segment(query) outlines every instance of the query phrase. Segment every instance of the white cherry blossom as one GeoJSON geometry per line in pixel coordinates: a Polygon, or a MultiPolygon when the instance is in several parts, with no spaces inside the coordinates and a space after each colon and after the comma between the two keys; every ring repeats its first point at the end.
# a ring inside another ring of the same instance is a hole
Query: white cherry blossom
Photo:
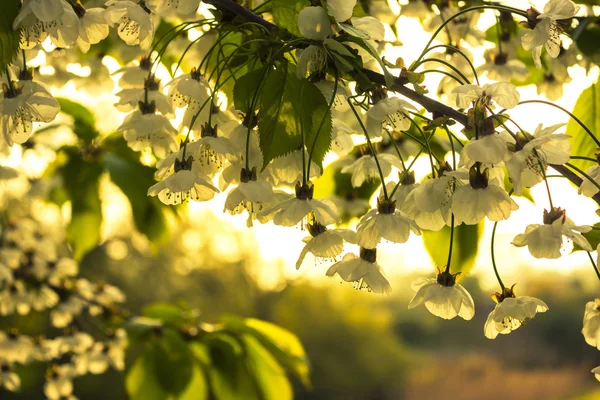
{"type": "Polygon", "coordinates": [[[302,186],[299,182],[296,186],[296,194],[281,202],[260,214],[267,216],[272,216],[273,224],[284,226],[294,226],[306,219],[309,214],[313,215],[315,219],[324,225],[329,225],[338,221],[339,219],[335,211],[335,207],[326,200],[321,200],[313,199],[314,186],[302,186]]]}
{"type": "MultiPolygon", "coordinates": [[[[350,164],[342,168],[341,173],[351,173],[351,183],[353,187],[359,187],[366,181],[380,179],[379,168],[378,170],[376,159],[371,155],[363,155],[350,164]]],[[[392,171],[392,166],[399,170],[403,169],[402,164],[398,157],[391,154],[383,153],[379,153],[377,156],[377,160],[382,171],[384,177],[388,176],[392,171]]]]}
{"type": "Polygon", "coordinates": [[[509,176],[511,179],[516,194],[521,195],[522,191],[522,187],[532,187],[543,180],[548,164],[554,164],[561,165],[569,161],[571,148],[569,140],[570,136],[563,134],[554,134],[555,131],[561,128],[565,124],[557,124],[543,129],[541,123],[534,132],[533,139],[526,143],[523,148],[512,154],[508,158],[505,163],[509,176]]]}
{"type": "Polygon", "coordinates": [[[466,109],[473,103],[480,107],[488,106],[493,109],[495,103],[503,108],[509,109],[514,107],[519,103],[520,95],[516,88],[513,84],[504,82],[497,82],[499,83],[486,84],[482,87],[470,84],[458,86],[452,90],[451,99],[459,108],[466,109]]]}
{"type": "Polygon", "coordinates": [[[451,210],[454,215],[457,224],[463,223],[470,225],[477,224],[486,217],[491,221],[497,221],[509,219],[512,211],[518,209],[518,205],[510,197],[497,179],[487,179],[487,169],[483,174],[476,170],[476,167],[472,167],[470,174],[470,184],[461,186],[455,190],[452,196],[452,201],[451,210]]]}
{"type": "Polygon", "coordinates": [[[525,50],[532,50],[534,62],[537,68],[542,69],[541,58],[542,47],[545,47],[549,55],[553,58],[558,57],[561,45],[560,34],[564,31],[556,21],[572,18],[578,11],[580,7],[569,0],[551,0],[544,6],[544,12],[538,15],[534,29],[521,37],[522,44],[525,50]]]}
{"type": "Polygon", "coordinates": [[[371,138],[377,138],[382,136],[384,127],[388,126],[395,131],[404,131],[410,128],[412,121],[408,118],[409,114],[408,110],[417,111],[411,104],[404,100],[394,97],[390,97],[381,100],[371,107],[367,112],[366,128],[368,133],[371,138]]]}
{"type": "Polygon", "coordinates": [[[587,169],[586,173],[594,182],[590,181],[587,177],[583,177],[583,181],[579,188],[578,193],[583,194],[588,197],[592,197],[597,194],[600,190],[593,182],[600,185],[600,166],[596,165],[587,169]]]}
{"type": "Polygon", "coordinates": [[[301,35],[307,39],[318,40],[322,40],[328,37],[332,32],[330,20],[324,8],[319,6],[310,6],[301,10],[298,15],[298,27],[301,35]]]}
{"type": "Polygon", "coordinates": [[[105,17],[108,24],[112,26],[117,25],[117,32],[120,38],[128,45],[133,46],[138,45],[144,50],[149,48],[152,42],[154,33],[154,19],[149,10],[141,5],[129,0],[111,0],[106,2],[106,6],[105,17]]]}
{"type": "Polygon", "coordinates": [[[596,299],[587,303],[586,303],[584,316],[583,319],[583,324],[582,333],[587,344],[594,347],[598,348],[600,351],[600,312],[599,308],[600,304],[600,299],[596,299]]]}
{"type": "Polygon", "coordinates": [[[329,259],[334,259],[342,253],[345,242],[356,244],[357,242],[356,232],[346,229],[328,229],[322,224],[316,222],[311,224],[307,224],[307,229],[311,236],[307,236],[303,240],[306,244],[302,250],[296,263],[296,269],[299,269],[308,253],[312,253],[315,257],[329,259]]]}
{"type": "Polygon", "coordinates": [[[420,278],[412,282],[411,287],[415,294],[407,307],[410,309],[423,305],[434,315],[444,319],[452,319],[458,316],[466,320],[472,319],[475,313],[475,308],[473,299],[466,289],[461,285],[456,283],[456,276],[447,271],[439,273],[436,279],[424,278],[420,278]]]}
{"type": "Polygon", "coordinates": [[[405,243],[409,238],[411,231],[417,235],[420,235],[420,230],[416,223],[412,220],[403,212],[397,209],[394,202],[378,199],[378,207],[369,211],[360,221],[357,226],[358,244],[363,247],[372,249],[375,248],[382,239],[397,243],[405,243]]]}
{"type": "Polygon", "coordinates": [[[505,297],[495,294],[499,302],[493,311],[489,314],[484,327],[484,333],[487,338],[494,339],[500,334],[508,334],[517,329],[536,316],[537,313],[542,313],[547,311],[548,307],[542,300],[532,297],[526,296],[510,297],[505,297]]]}
{"type": "Polygon", "coordinates": [[[517,235],[513,240],[512,244],[518,247],[528,246],[529,251],[535,258],[560,258],[561,254],[560,251],[564,241],[563,237],[569,239],[586,251],[592,251],[591,246],[587,240],[581,233],[588,233],[592,228],[586,225],[578,226],[566,216],[566,212],[558,208],[549,213],[546,209],[544,212],[544,224],[532,224],[527,226],[525,233],[517,235]]]}
{"type": "Polygon", "coordinates": [[[163,115],[152,113],[144,113],[140,110],[137,110],[127,116],[116,132],[124,132],[124,137],[130,147],[135,151],[141,151],[147,148],[151,148],[158,157],[163,158],[168,154],[172,152],[177,151],[179,147],[176,139],[177,131],[171,124],[169,120],[163,115]]]}
{"type": "Polygon", "coordinates": [[[33,81],[12,82],[10,89],[7,85],[3,85],[2,98],[0,98],[0,128],[5,141],[10,147],[15,143],[20,144],[25,143],[31,135],[34,122],[52,122],[60,110],[60,106],[58,102],[49,92],[45,86],[40,83],[33,81]]]}
{"type": "Polygon", "coordinates": [[[358,0],[327,0],[327,7],[329,15],[333,16],[337,22],[342,22],[346,21],[352,17],[353,10],[358,0]]]}
{"type": "Polygon", "coordinates": [[[353,282],[356,289],[365,289],[378,294],[389,294],[391,291],[391,287],[384,274],[383,270],[376,262],[376,249],[367,249],[361,248],[361,256],[359,257],[351,253],[345,255],[342,260],[332,265],[328,270],[326,275],[331,277],[337,274],[346,282],[353,282]]]}
{"type": "Polygon", "coordinates": [[[199,172],[191,156],[187,160],[181,161],[176,158],[171,169],[173,172],[162,180],[148,189],[148,196],[157,196],[164,204],[173,205],[184,203],[189,199],[196,201],[206,201],[212,199],[219,190],[213,186],[208,177],[199,172]]]}

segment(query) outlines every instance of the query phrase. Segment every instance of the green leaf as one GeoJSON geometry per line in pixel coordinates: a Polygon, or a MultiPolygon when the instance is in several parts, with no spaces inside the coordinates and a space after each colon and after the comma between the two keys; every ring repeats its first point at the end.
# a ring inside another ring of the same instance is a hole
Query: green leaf
{"type": "Polygon", "coordinates": [[[287,154],[302,147],[302,136],[300,132],[304,131],[306,148],[309,152],[314,148],[312,159],[316,164],[321,165],[325,155],[330,148],[332,123],[329,105],[320,91],[314,84],[307,80],[297,78],[295,68],[296,67],[286,62],[277,65],[276,69],[270,72],[262,89],[260,97],[260,110],[258,115],[259,141],[264,158],[263,168],[273,159],[287,154]]]}
{"type": "Polygon", "coordinates": [[[355,57],[353,53],[351,53],[349,49],[341,43],[335,40],[329,38],[325,38],[323,42],[326,47],[330,50],[338,53],[343,56],[347,56],[348,57],[353,58],[355,57]]]}
{"type": "Polygon", "coordinates": [[[248,335],[242,335],[241,339],[245,348],[245,363],[248,370],[254,379],[254,381],[260,392],[260,398],[266,400],[291,400],[293,397],[293,392],[289,381],[283,368],[279,365],[277,361],[261,344],[256,337],[248,335]]]}
{"type": "Polygon", "coordinates": [[[193,358],[187,345],[181,338],[180,334],[174,331],[166,330],[162,336],[155,339],[152,344],[152,350],[155,355],[156,364],[154,369],[155,377],[162,388],[166,393],[177,395],[181,394],[190,383],[193,373],[193,358]]]}
{"type": "Polygon", "coordinates": [[[178,307],[174,305],[166,303],[154,303],[144,307],[142,311],[142,315],[146,317],[156,319],[161,321],[165,323],[171,323],[175,325],[182,323],[186,318],[185,313],[178,307]]]}
{"type": "Polygon", "coordinates": [[[206,377],[203,370],[200,366],[196,365],[193,369],[193,373],[189,384],[185,390],[178,398],[178,400],[203,400],[208,399],[208,385],[206,377]]]}
{"type": "Polygon", "coordinates": [[[167,398],[166,394],[162,389],[154,375],[156,362],[154,354],[150,351],[146,351],[145,353],[137,358],[127,374],[125,380],[125,386],[130,400],[163,400],[167,398]]]}
{"type": "MultiPolygon", "coordinates": [[[[576,103],[572,113],[596,135],[600,132],[600,86],[596,82],[583,91],[576,103]]],[[[583,128],[573,119],[569,119],[566,130],[566,134],[571,136],[571,155],[586,156],[594,158],[594,153],[598,146],[583,128]]],[[[590,161],[576,159],[569,162],[585,171],[589,167],[595,164],[590,161]]]]}
{"type": "Polygon", "coordinates": [[[76,135],[87,144],[89,144],[100,134],[95,128],[95,118],[92,112],[87,108],[80,104],[64,98],[57,98],[58,101],[61,107],[61,112],[62,112],[72,117],[74,121],[73,130],[76,135]]]}
{"type": "Polygon", "coordinates": [[[301,36],[298,27],[298,15],[300,11],[311,4],[305,0],[271,0],[273,18],[274,22],[278,27],[287,29],[288,31],[297,36],[301,36]]]}
{"type": "Polygon", "coordinates": [[[593,23],[589,23],[581,32],[577,38],[576,42],[579,49],[583,54],[589,57],[592,57],[598,54],[600,51],[598,44],[600,41],[600,26],[593,23]]]}
{"type": "Polygon", "coordinates": [[[244,75],[237,80],[234,86],[233,93],[234,104],[236,109],[244,113],[248,113],[250,109],[259,84],[264,71],[263,69],[259,69],[250,72],[244,75]]]}
{"type": "Polygon", "coordinates": [[[166,209],[157,198],[147,196],[147,189],[154,184],[154,169],[140,163],[138,154],[129,148],[122,137],[113,137],[104,144],[105,151],[103,159],[105,168],[109,172],[111,180],[116,184],[127,197],[131,205],[134,220],[137,230],[155,244],[164,242],[168,237],[168,229],[165,214],[166,209]]]}
{"type": "Polygon", "coordinates": [[[136,360],[128,372],[125,381],[126,390],[131,400],[148,400],[183,399],[187,400],[207,398],[207,385],[202,369],[195,363],[190,350],[187,345],[180,337],[177,332],[166,330],[163,335],[152,338],[146,345],[144,352],[136,360]]]}
{"type": "Polygon", "coordinates": [[[99,195],[99,181],[103,171],[102,165],[95,158],[87,159],[75,148],[65,148],[69,160],[57,171],[62,177],[64,187],[71,202],[71,220],[67,228],[66,236],[73,250],[73,257],[77,260],[81,260],[85,254],[97,246],[99,241],[102,221],[102,214],[101,201],[99,195]]]}
{"type": "Polygon", "coordinates": [[[245,325],[253,335],[277,360],[284,367],[297,376],[306,387],[311,388],[310,375],[310,370],[306,353],[299,339],[294,334],[287,330],[274,324],[261,320],[249,318],[244,321],[245,325]]]}
{"type": "Polygon", "coordinates": [[[4,74],[6,69],[12,62],[19,53],[20,31],[14,31],[12,25],[21,8],[21,0],[2,0],[2,10],[0,13],[0,75],[4,74]]]}
{"type": "MultiPolygon", "coordinates": [[[[474,265],[483,231],[484,224],[482,222],[476,225],[462,225],[455,227],[453,249],[451,265],[451,273],[461,272],[460,278],[463,278],[470,272],[474,265]]],[[[446,226],[438,232],[422,230],[423,240],[426,248],[430,256],[437,267],[441,269],[447,264],[450,236],[450,227],[446,226]]]]}
{"type": "Polygon", "coordinates": [[[210,385],[215,398],[220,399],[253,400],[257,400],[261,399],[256,386],[247,368],[242,362],[244,350],[239,342],[231,336],[224,333],[218,332],[211,335],[206,339],[205,343],[208,347],[211,363],[208,373],[210,381],[210,385]]]}

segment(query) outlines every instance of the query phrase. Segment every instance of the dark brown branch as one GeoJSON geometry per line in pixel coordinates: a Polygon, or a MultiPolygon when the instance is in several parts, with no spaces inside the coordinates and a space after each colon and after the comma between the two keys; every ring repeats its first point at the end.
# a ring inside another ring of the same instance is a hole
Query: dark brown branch
{"type": "MultiPolygon", "coordinates": [[[[464,126],[468,121],[467,115],[444,104],[421,94],[405,86],[397,79],[393,86],[387,89],[398,93],[409,99],[414,101],[422,106],[429,112],[444,115],[458,122],[464,126]]],[[[274,30],[279,28],[277,26],[265,20],[251,11],[231,0],[203,0],[203,2],[212,5],[221,11],[243,17],[249,21],[259,24],[269,30],[274,30]]],[[[550,166],[574,184],[579,187],[583,182],[582,178],[564,166],[551,164],[550,166]]],[[[386,86],[384,75],[371,70],[365,69],[362,72],[373,82],[379,85],[386,86]]],[[[600,192],[592,198],[600,205],[600,192]]]]}

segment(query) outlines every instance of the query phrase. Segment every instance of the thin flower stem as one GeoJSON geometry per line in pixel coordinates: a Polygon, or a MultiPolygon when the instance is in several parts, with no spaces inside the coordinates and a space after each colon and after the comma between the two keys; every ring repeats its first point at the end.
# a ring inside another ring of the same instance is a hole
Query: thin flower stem
{"type": "Polygon", "coordinates": [[[306,170],[307,172],[306,161],[306,148],[305,137],[304,124],[304,120],[303,115],[304,117],[303,96],[304,86],[303,86],[300,93],[300,99],[299,104],[302,112],[299,119],[300,119],[301,146],[302,164],[302,178],[303,188],[307,183],[307,177],[306,170]]]}
{"type": "Polygon", "coordinates": [[[452,256],[453,244],[455,224],[454,222],[455,220],[454,214],[452,212],[451,216],[450,237],[449,245],[448,258],[446,266],[446,272],[450,272],[452,256]]]}
{"type": "Polygon", "coordinates": [[[491,243],[491,256],[494,272],[502,290],[502,293],[504,293],[505,287],[502,281],[498,272],[495,260],[494,245],[495,239],[495,235],[498,222],[495,222],[494,225],[492,232],[491,243]]]}
{"type": "Polygon", "coordinates": [[[462,85],[464,83],[460,79],[450,73],[446,71],[440,70],[435,70],[427,69],[429,70],[424,70],[419,72],[424,74],[433,73],[439,73],[451,78],[457,82],[462,85]]]}
{"type": "Polygon", "coordinates": [[[409,172],[421,153],[423,152],[424,148],[425,147],[421,147],[421,148],[415,156],[413,160],[409,165],[408,167],[399,178],[398,182],[397,183],[392,191],[389,198],[393,198],[395,193],[400,185],[401,185],[401,183],[409,172]]]}
{"type": "Polygon", "coordinates": [[[457,68],[447,61],[435,58],[426,58],[422,60],[415,66],[415,69],[422,64],[426,63],[427,62],[436,62],[441,64],[444,65],[449,68],[457,74],[463,79],[463,84],[469,84],[470,80],[457,68]]]}
{"type": "Polygon", "coordinates": [[[501,25],[500,20],[498,15],[496,15],[496,26],[497,42],[498,50],[499,54],[503,54],[501,35],[502,35],[501,30],[501,25]]]}
{"type": "Polygon", "coordinates": [[[478,75],[476,69],[471,61],[465,53],[461,51],[458,47],[450,45],[440,44],[441,45],[436,45],[429,48],[426,53],[437,48],[445,48],[455,52],[462,56],[467,62],[471,68],[477,83],[479,86],[479,82],[478,75]]]}
{"type": "Polygon", "coordinates": [[[444,128],[448,136],[449,142],[450,142],[452,155],[453,161],[453,170],[456,170],[456,154],[454,145],[451,132],[449,130],[446,124],[443,124],[444,128]]]}
{"type": "Polygon", "coordinates": [[[584,160],[594,162],[598,162],[598,160],[594,158],[585,156],[570,156],[571,159],[578,160],[584,160]]]}
{"type": "MultiPolygon", "coordinates": [[[[327,118],[327,113],[325,113],[321,121],[314,140],[309,153],[308,163],[307,170],[307,176],[310,180],[310,173],[312,158],[316,145],[319,135],[327,118]]],[[[328,105],[328,110],[331,111],[337,94],[338,84],[338,72],[336,68],[335,72],[333,93],[330,101],[328,105]]]]}
{"type": "Polygon", "coordinates": [[[574,170],[582,175],[587,179],[600,190],[600,184],[597,182],[586,173],[579,168],[574,165],[570,163],[565,163],[564,165],[574,170]]]}
{"type": "Polygon", "coordinates": [[[435,168],[433,160],[433,152],[430,145],[429,140],[422,129],[414,120],[409,118],[409,119],[413,125],[417,128],[423,137],[426,146],[428,151],[428,155],[430,160],[430,164],[432,173],[432,176],[435,177],[435,168]]]}
{"type": "Polygon", "coordinates": [[[600,148],[600,141],[582,121],[573,114],[564,108],[560,106],[550,102],[542,100],[527,100],[525,101],[521,101],[518,105],[537,103],[545,104],[556,108],[562,111],[567,114],[581,126],[595,143],[600,148]]]}
{"type": "Polygon", "coordinates": [[[392,134],[386,129],[384,130],[387,132],[391,142],[392,143],[401,162],[404,171],[406,168],[405,163],[397,144],[395,139],[394,139],[392,134]]]}
{"type": "Polygon", "coordinates": [[[451,16],[439,27],[435,31],[426,45],[424,50],[415,62],[411,66],[409,69],[413,72],[416,67],[412,67],[415,65],[424,57],[428,49],[431,45],[436,37],[444,28],[448,23],[463,14],[474,11],[482,9],[493,9],[501,11],[505,11],[519,15],[524,16],[522,17],[527,18],[527,14],[526,11],[519,10],[514,8],[505,6],[497,5],[483,5],[481,6],[469,7],[469,8],[462,10],[455,14],[451,16]]]}
{"type": "Polygon", "coordinates": [[[380,177],[381,182],[383,189],[385,200],[389,200],[389,198],[385,184],[385,180],[376,152],[368,134],[367,130],[362,121],[351,101],[352,97],[348,97],[347,101],[350,107],[361,127],[364,133],[368,143],[370,149],[375,161],[380,177]]]}
{"type": "Polygon", "coordinates": [[[587,252],[588,256],[596,274],[600,281],[600,271],[599,271],[597,266],[591,254],[591,252],[587,252]]]}

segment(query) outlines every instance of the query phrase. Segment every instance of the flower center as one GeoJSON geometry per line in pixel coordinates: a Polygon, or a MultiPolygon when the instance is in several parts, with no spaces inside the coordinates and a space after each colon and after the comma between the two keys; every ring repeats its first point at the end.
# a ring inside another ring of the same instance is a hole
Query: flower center
{"type": "Polygon", "coordinates": [[[564,224],[566,217],[566,210],[562,210],[559,206],[559,208],[554,208],[550,211],[544,210],[543,219],[544,224],[548,224],[549,225],[553,224],[553,222],[557,220],[562,219],[564,224]]]}
{"type": "Polygon", "coordinates": [[[298,181],[295,187],[296,198],[302,200],[310,200],[313,198],[314,192],[314,186],[309,183],[307,183],[302,185],[298,181]]]}
{"type": "Polygon", "coordinates": [[[371,263],[375,263],[377,258],[377,252],[376,248],[372,249],[368,249],[363,247],[360,247],[360,257],[361,259],[371,263]]]}

